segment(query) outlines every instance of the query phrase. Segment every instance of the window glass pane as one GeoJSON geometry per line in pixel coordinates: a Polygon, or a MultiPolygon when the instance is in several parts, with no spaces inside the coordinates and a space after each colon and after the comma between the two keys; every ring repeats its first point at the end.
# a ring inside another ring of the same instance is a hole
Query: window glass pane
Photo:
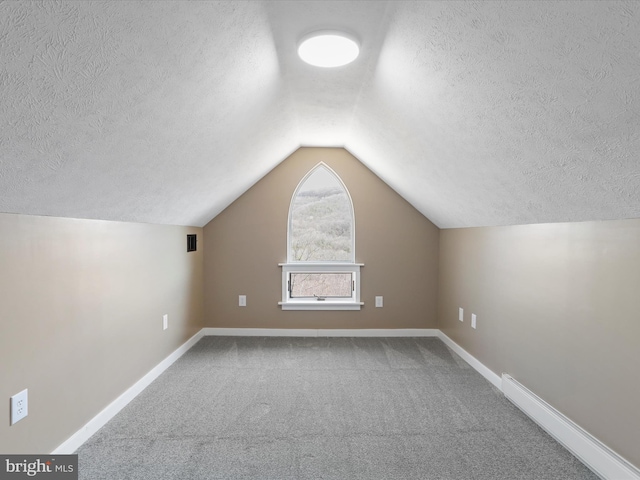
{"type": "Polygon", "coordinates": [[[353,261],[352,220],[352,207],[348,195],[341,182],[327,169],[323,167],[315,169],[298,190],[291,207],[290,230],[289,234],[290,246],[290,261],[294,262],[299,261],[307,262],[322,261],[353,261]]]}
{"type": "Polygon", "coordinates": [[[290,273],[291,291],[290,298],[301,297],[352,297],[352,273],[290,273]]]}

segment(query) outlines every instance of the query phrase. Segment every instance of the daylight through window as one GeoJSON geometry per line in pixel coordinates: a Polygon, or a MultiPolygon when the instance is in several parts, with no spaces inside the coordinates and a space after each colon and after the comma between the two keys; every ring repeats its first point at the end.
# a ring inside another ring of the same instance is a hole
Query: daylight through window
{"type": "Polygon", "coordinates": [[[327,167],[320,165],[307,175],[296,191],[290,207],[289,226],[289,262],[354,262],[353,214],[350,197],[341,181],[327,167]]]}
{"type": "Polygon", "coordinates": [[[287,263],[281,265],[283,269],[283,294],[281,304],[283,309],[321,309],[328,310],[359,309],[361,305],[359,298],[359,286],[360,264],[355,264],[355,223],[353,207],[350,195],[340,178],[326,164],[320,163],[303,178],[294,192],[290,206],[288,228],[287,263]]]}

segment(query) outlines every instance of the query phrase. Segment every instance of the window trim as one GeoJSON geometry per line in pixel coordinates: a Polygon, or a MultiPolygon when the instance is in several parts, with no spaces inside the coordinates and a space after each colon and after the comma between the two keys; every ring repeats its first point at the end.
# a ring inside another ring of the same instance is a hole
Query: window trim
{"type": "Polygon", "coordinates": [[[282,301],[278,302],[283,310],[360,310],[364,303],[360,301],[360,268],[365,265],[360,263],[328,262],[320,263],[300,262],[295,263],[282,263],[278,265],[282,268],[282,301]],[[344,273],[346,272],[352,273],[355,282],[352,296],[343,298],[334,298],[321,301],[295,298],[291,298],[288,284],[291,273],[344,273]]]}
{"type": "Polygon", "coordinates": [[[283,310],[311,310],[315,311],[330,310],[360,310],[364,303],[360,301],[360,269],[364,264],[355,262],[355,237],[356,233],[355,212],[353,200],[347,187],[338,174],[324,162],[319,162],[302,178],[296,187],[290,201],[287,225],[287,244],[286,248],[287,262],[278,264],[282,269],[282,300],[278,303],[283,310]],[[349,260],[335,261],[298,261],[292,258],[291,239],[291,228],[294,203],[302,187],[306,182],[319,168],[323,168],[339,182],[347,196],[350,206],[351,234],[351,248],[349,260]],[[352,273],[354,284],[352,297],[318,299],[312,300],[308,297],[303,299],[290,297],[290,291],[288,287],[291,273],[347,273],[352,273]]]}
{"type": "Polygon", "coordinates": [[[346,193],[350,205],[351,233],[351,252],[349,261],[327,261],[326,263],[345,263],[355,262],[355,234],[356,230],[355,213],[352,199],[349,191],[340,177],[336,172],[323,162],[319,162],[300,180],[291,198],[289,208],[287,226],[287,262],[291,264],[296,263],[305,263],[307,262],[294,260],[292,257],[291,242],[291,226],[293,210],[293,205],[300,190],[307,180],[317,169],[322,168],[326,169],[331,175],[336,178],[346,193]]]}

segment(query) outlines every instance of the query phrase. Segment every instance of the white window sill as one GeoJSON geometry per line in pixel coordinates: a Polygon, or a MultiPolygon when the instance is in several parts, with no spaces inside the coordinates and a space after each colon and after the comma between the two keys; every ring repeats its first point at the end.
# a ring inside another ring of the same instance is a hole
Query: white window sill
{"type": "Polygon", "coordinates": [[[343,310],[361,310],[361,307],[364,303],[360,301],[360,269],[364,264],[335,262],[315,263],[310,263],[298,262],[296,263],[279,264],[282,268],[282,301],[278,302],[283,310],[316,310],[320,311],[343,310]],[[323,273],[346,272],[353,273],[354,285],[353,293],[351,297],[336,298],[319,301],[311,297],[291,297],[288,289],[289,281],[289,275],[296,272],[309,273],[323,273]]]}
{"type": "Polygon", "coordinates": [[[282,309],[283,310],[360,310],[364,302],[344,302],[328,301],[314,301],[278,302],[282,309]]]}

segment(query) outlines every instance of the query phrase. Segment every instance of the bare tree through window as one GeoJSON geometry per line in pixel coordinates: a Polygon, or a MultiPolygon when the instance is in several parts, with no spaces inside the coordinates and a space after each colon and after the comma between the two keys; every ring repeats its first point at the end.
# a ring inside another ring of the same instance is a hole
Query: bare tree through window
{"type": "MultiPolygon", "coordinates": [[[[354,232],[353,209],[349,195],[341,181],[329,168],[320,164],[307,176],[298,188],[291,203],[289,225],[289,263],[354,263],[354,232]]],[[[291,298],[314,297],[319,300],[326,298],[351,298],[354,283],[351,273],[317,273],[307,272],[303,274],[291,274],[289,281],[289,294],[291,298]]]]}
{"type": "Polygon", "coordinates": [[[291,205],[290,230],[290,261],[299,262],[345,262],[353,261],[352,218],[352,209],[350,200],[346,191],[339,179],[325,167],[319,165],[299,188],[291,205]]]}

